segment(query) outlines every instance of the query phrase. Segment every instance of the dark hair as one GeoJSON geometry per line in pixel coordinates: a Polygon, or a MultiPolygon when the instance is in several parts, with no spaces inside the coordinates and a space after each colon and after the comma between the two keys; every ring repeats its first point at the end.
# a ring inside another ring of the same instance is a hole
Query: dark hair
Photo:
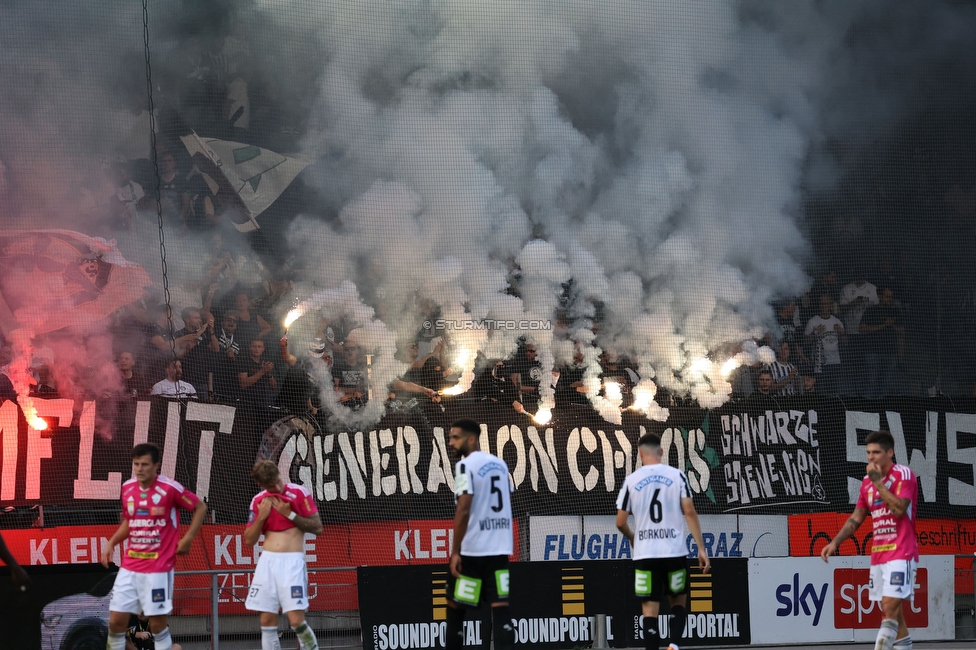
{"type": "Polygon", "coordinates": [[[894,448],[894,440],[892,434],[889,432],[884,430],[880,430],[868,434],[865,440],[865,445],[872,444],[878,444],[885,452],[894,448]]]}
{"type": "Polygon", "coordinates": [[[764,375],[770,375],[772,378],[772,371],[767,367],[763,367],[763,368],[759,370],[758,374],[759,376],[764,375]]]}
{"type": "Polygon", "coordinates": [[[480,427],[479,423],[472,419],[459,419],[452,423],[451,428],[458,428],[467,434],[476,436],[480,434],[480,427]]]}
{"type": "Polygon", "coordinates": [[[189,315],[193,313],[201,313],[201,308],[189,307],[185,308],[181,311],[181,317],[184,321],[188,319],[189,315]]]}
{"type": "Polygon", "coordinates": [[[643,447],[648,447],[654,449],[661,448],[661,438],[657,434],[651,433],[646,433],[640,437],[637,444],[638,448],[643,447]]]}
{"type": "Polygon", "coordinates": [[[152,462],[154,464],[158,464],[161,460],[161,454],[160,450],[156,445],[149,443],[142,443],[137,445],[132,449],[131,456],[132,459],[148,455],[151,456],[152,462]]]}

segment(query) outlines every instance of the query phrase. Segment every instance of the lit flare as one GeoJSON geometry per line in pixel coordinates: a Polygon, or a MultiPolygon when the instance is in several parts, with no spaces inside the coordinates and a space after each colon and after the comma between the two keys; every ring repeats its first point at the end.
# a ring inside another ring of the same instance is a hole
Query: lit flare
{"type": "Polygon", "coordinates": [[[284,327],[286,330],[299,318],[304,314],[300,309],[296,307],[289,311],[286,316],[284,322],[284,327]]]}

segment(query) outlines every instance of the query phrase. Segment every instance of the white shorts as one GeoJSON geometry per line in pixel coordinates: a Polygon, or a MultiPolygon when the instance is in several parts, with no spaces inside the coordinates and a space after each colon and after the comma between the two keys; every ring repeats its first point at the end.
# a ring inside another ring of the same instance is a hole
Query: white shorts
{"type": "Polygon", "coordinates": [[[869,600],[874,601],[881,601],[882,597],[900,598],[904,600],[913,598],[916,567],[917,563],[913,560],[892,560],[888,562],[871,566],[869,586],[869,600]]]}
{"type": "Polygon", "coordinates": [[[122,568],[117,574],[109,607],[110,611],[135,614],[143,613],[147,616],[169,615],[172,610],[174,572],[143,573],[135,572],[122,568]]]}
{"type": "Polygon", "coordinates": [[[274,552],[264,551],[260,555],[245,603],[246,608],[253,611],[274,613],[303,610],[308,609],[308,589],[306,565],[304,552],[274,552]]]}

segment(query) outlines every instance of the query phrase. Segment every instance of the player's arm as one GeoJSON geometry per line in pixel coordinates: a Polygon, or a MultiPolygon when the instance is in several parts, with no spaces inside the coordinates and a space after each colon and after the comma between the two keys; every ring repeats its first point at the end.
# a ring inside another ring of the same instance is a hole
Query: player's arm
{"type": "Polygon", "coordinates": [[[129,531],[129,524],[127,519],[123,519],[122,523],[115,533],[108,541],[101,553],[101,564],[107,568],[111,560],[115,546],[128,537],[129,531]]]}
{"type": "Polygon", "coordinates": [[[258,506],[256,512],[252,511],[255,515],[246,527],[243,536],[245,543],[249,546],[253,547],[258,541],[261,535],[266,521],[270,514],[272,507],[272,497],[265,497],[258,506]]]}
{"type": "Polygon", "coordinates": [[[450,566],[452,574],[456,577],[460,577],[461,573],[461,546],[468,527],[473,496],[471,493],[458,494],[453,526],[454,530],[450,566]]]}
{"type": "Polygon", "coordinates": [[[177,547],[177,555],[183,555],[188,554],[193,540],[199,531],[203,523],[207,510],[207,504],[202,500],[198,500],[194,506],[193,510],[193,514],[190,525],[186,533],[180,540],[177,547]]]}
{"type": "MultiPolygon", "coordinates": [[[[884,483],[884,478],[878,471],[876,479],[872,471],[869,475],[878,494],[894,515],[899,518],[905,515],[911,503],[911,499],[907,498],[902,498],[894,494],[884,483]]],[[[897,489],[900,489],[900,481],[892,485],[897,489]]]]}
{"type": "Polygon", "coordinates": [[[628,520],[630,512],[618,509],[616,519],[616,526],[621,533],[627,538],[632,546],[634,542],[634,534],[629,525],[628,520]]]}
{"type": "Polygon", "coordinates": [[[291,521],[298,529],[304,533],[311,533],[315,535],[320,535],[323,531],[323,526],[318,512],[311,512],[304,516],[299,514],[291,508],[291,504],[284,500],[277,497],[269,497],[264,500],[272,500],[272,507],[276,510],[283,516],[291,521]]]}
{"type": "Polygon", "coordinates": [[[851,537],[858,528],[863,522],[867,515],[868,510],[864,507],[857,507],[831,542],[822,549],[820,554],[823,560],[827,562],[830,555],[835,554],[840,544],[844,541],[851,537]]]}
{"type": "Polygon", "coordinates": [[[689,529],[698,548],[698,559],[699,567],[703,573],[708,573],[710,569],[710,560],[705,550],[700,523],[697,513],[693,504],[693,499],[688,497],[681,497],[681,506],[689,529]]]}
{"type": "Polygon", "coordinates": [[[30,585],[31,580],[27,573],[20,565],[13,556],[6,545],[2,535],[0,535],[0,559],[10,568],[12,579],[15,585],[25,588],[30,585]]]}

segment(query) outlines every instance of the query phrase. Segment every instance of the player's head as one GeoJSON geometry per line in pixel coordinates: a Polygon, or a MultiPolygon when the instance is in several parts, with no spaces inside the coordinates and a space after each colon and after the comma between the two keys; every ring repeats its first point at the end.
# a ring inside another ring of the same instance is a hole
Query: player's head
{"type": "Polygon", "coordinates": [[[661,462],[662,450],[660,437],[653,433],[645,433],[638,441],[638,452],[644,465],[657,463],[661,462]]]}
{"type": "Polygon", "coordinates": [[[272,460],[261,460],[254,464],[251,472],[251,476],[260,487],[270,492],[281,492],[284,488],[284,484],[277,466],[272,460]]]}
{"type": "Polygon", "coordinates": [[[475,420],[469,419],[461,419],[454,422],[451,427],[449,435],[449,444],[458,454],[464,457],[479,449],[478,437],[480,434],[480,426],[475,420]]]}
{"type": "Polygon", "coordinates": [[[883,470],[887,470],[893,464],[894,450],[894,440],[892,434],[884,430],[880,430],[868,434],[865,440],[866,444],[866,450],[868,461],[879,465],[883,470]]]}
{"type": "Polygon", "coordinates": [[[131,454],[133,474],[140,483],[153,480],[158,473],[161,460],[161,453],[159,449],[156,445],[149,443],[141,443],[134,447],[131,454]]]}

